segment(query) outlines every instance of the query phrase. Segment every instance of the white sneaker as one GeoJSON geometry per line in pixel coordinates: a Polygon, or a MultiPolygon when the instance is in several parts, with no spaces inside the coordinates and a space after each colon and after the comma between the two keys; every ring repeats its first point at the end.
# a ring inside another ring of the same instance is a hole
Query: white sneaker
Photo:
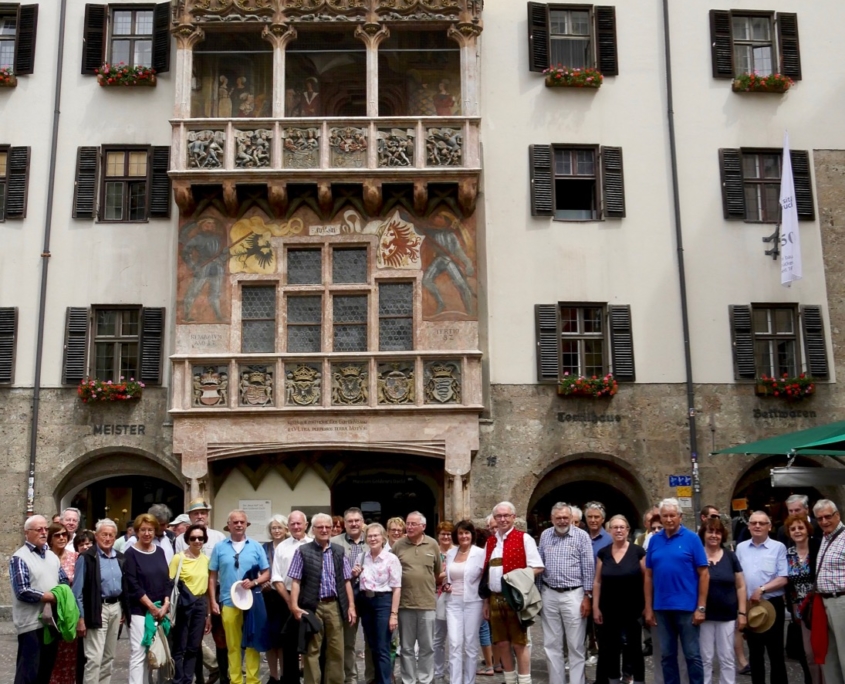
{"type": "Polygon", "coordinates": [[[593,655],[590,655],[586,660],[585,665],[588,666],[593,666],[597,665],[597,656],[593,655]]]}

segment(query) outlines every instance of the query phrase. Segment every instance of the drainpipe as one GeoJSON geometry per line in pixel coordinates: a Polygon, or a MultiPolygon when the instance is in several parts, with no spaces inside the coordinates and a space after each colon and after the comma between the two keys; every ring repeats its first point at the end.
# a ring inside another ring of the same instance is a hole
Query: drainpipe
{"type": "Polygon", "coordinates": [[[690,459],[692,478],[694,516],[701,509],[701,486],[698,459],[695,402],[691,355],[689,317],[685,270],[683,240],[678,176],[676,139],[674,118],[669,11],[669,0],[663,0],[664,36],[666,71],[667,115],[671,162],[674,217],[678,264],[678,277],[681,307],[684,347],[689,433],[690,459]]]}
{"type": "Polygon", "coordinates": [[[59,125],[66,9],[66,0],[61,0],[56,68],[56,75],[50,165],[48,183],[43,244],[41,256],[42,261],[37,332],[32,416],[30,429],[29,470],[26,505],[26,516],[31,516],[34,512],[35,477],[38,427],[41,387],[41,373],[43,353],[49,260],[51,256],[50,251],[53,203],[56,174],[56,163],[59,125]]]}

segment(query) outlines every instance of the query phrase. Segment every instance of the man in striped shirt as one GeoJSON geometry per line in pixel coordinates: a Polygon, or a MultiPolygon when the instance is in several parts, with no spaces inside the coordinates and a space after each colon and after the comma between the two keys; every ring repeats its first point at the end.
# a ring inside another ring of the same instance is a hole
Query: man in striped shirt
{"type": "Polygon", "coordinates": [[[816,588],[823,600],[828,622],[828,647],[827,654],[823,667],[825,682],[842,682],[845,665],[845,533],[845,528],[836,505],[830,500],[822,499],[815,504],[813,511],[824,535],[817,558],[816,579],[816,588]]]}

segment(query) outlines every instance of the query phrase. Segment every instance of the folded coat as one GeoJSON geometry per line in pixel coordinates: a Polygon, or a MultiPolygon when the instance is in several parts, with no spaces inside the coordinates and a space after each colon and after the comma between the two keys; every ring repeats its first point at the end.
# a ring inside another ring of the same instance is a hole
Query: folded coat
{"type": "Polygon", "coordinates": [[[509,606],[517,613],[523,629],[533,625],[537,616],[540,612],[542,607],[542,600],[541,595],[535,583],[534,568],[522,568],[513,570],[504,575],[502,579],[502,593],[509,606]]]}

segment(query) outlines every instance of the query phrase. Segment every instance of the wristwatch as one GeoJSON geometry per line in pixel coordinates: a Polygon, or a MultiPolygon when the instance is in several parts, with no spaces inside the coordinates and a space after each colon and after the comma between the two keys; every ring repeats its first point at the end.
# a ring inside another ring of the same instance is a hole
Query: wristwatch
{"type": "Polygon", "coordinates": [[[703,614],[706,613],[706,607],[704,606],[698,606],[697,611],[703,614]]]}

